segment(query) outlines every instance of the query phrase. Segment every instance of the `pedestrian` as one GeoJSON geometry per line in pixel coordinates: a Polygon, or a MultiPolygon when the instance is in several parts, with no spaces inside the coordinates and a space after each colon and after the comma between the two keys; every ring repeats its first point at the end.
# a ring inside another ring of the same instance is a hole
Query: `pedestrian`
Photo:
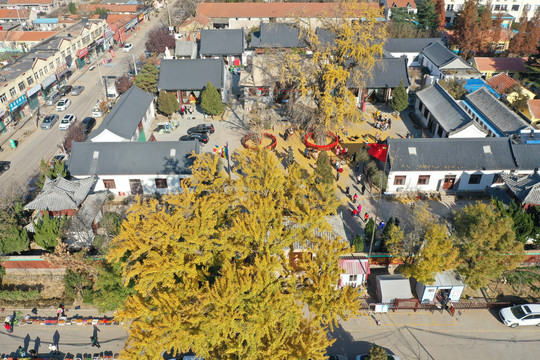
{"type": "Polygon", "coordinates": [[[366,212],[364,216],[364,222],[367,222],[369,218],[369,214],[366,212]]]}
{"type": "Polygon", "coordinates": [[[355,163],[356,161],[357,154],[355,151],[352,156],[352,162],[355,163]]]}
{"type": "Polygon", "coordinates": [[[49,351],[50,351],[54,354],[58,354],[59,353],[56,345],[52,344],[51,343],[48,347],[49,351]]]}
{"type": "Polygon", "coordinates": [[[356,203],[356,201],[358,197],[359,196],[355,193],[353,197],[353,203],[356,203]]]}
{"type": "Polygon", "coordinates": [[[357,184],[359,185],[361,183],[362,179],[362,174],[358,174],[357,179],[357,184]]]}
{"type": "Polygon", "coordinates": [[[361,191],[362,195],[364,195],[365,189],[366,189],[365,184],[362,184],[361,191]]]}
{"type": "Polygon", "coordinates": [[[339,169],[336,175],[336,181],[339,181],[340,175],[339,169]]]}
{"type": "Polygon", "coordinates": [[[57,318],[61,316],[60,315],[62,314],[62,308],[60,307],[58,307],[57,312],[57,318]]]}
{"type": "Polygon", "coordinates": [[[345,193],[348,197],[350,194],[350,187],[348,186],[346,186],[345,193]]]}
{"type": "Polygon", "coordinates": [[[288,140],[289,132],[290,131],[286,130],[283,136],[285,141],[286,141],[288,140]]]}
{"type": "Polygon", "coordinates": [[[30,311],[35,315],[37,315],[38,311],[37,308],[34,308],[30,311]]]}
{"type": "Polygon", "coordinates": [[[361,212],[362,207],[360,203],[357,207],[357,208],[358,213],[362,213],[361,212]]]}
{"type": "Polygon", "coordinates": [[[385,225],[384,221],[380,221],[379,226],[379,230],[382,230],[383,229],[385,225]]]}
{"type": "Polygon", "coordinates": [[[66,313],[65,315],[65,307],[63,304],[61,307],[62,313],[61,311],[61,316],[65,317],[66,313]]]}
{"type": "Polygon", "coordinates": [[[308,158],[309,152],[308,148],[306,147],[304,151],[304,155],[307,159],[308,158]]]}
{"type": "Polygon", "coordinates": [[[359,212],[355,209],[352,210],[352,214],[355,218],[356,217],[358,213],[359,212]]]}
{"type": "Polygon", "coordinates": [[[355,173],[359,172],[360,168],[360,163],[357,163],[355,167],[355,173]]]}
{"type": "Polygon", "coordinates": [[[98,341],[97,337],[92,336],[91,338],[90,336],[91,341],[91,345],[92,347],[95,346],[98,348],[100,348],[100,345],[98,341]]]}
{"type": "Polygon", "coordinates": [[[26,353],[23,347],[21,346],[19,346],[16,352],[18,356],[25,357],[26,355],[26,353]]]}
{"type": "Polygon", "coordinates": [[[388,129],[391,129],[391,120],[389,117],[388,122],[388,129]]]}

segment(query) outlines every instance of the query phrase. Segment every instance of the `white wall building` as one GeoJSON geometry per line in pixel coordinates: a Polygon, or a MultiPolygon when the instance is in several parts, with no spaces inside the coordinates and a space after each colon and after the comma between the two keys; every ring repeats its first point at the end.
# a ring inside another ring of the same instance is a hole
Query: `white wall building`
{"type": "Polygon", "coordinates": [[[385,41],[384,46],[384,51],[392,56],[397,58],[402,57],[407,57],[407,66],[420,66],[419,57],[420,52],[426,47],[432,43],[437,42],[444,46],[443,39],[441,38],[390,38],[385,41]]]}
{"type": "Polygon", "coordinates": [[[517,175],[530,174],[540,167],[540,145],[526,144],[513,144],[510,138],[490,138],[452,138],[443,140],[434,138],[394,139],[388,140],[390,165],[387,188],[387,192],[432,192],[449,190],[458,191],[483,191],[488,187],[502,185],[502,179],[497,175],[503,173],[509,173],[517,175]]]}
{"type": "Polygon", "coordinates": [[[71,175],[77,178],[83,178],[94,175],[98,178],[94,191],[108,190],[118,196],[135,195],[143,195],[175,193],[181,190],[180,183],[182,179],[190,177],[194,154],[200,154],[199,142],[195,141],[181,141],[177,142],[92,142],[74,143],[68,167],[71,175]]]}
{"type": "Polygon", "coordinates": [[[368,262],[367,258],[341,257],[339,264],[340,268],[344,270],[344,273],[340,274],[339,288],[347,286],[354,287],[358,287],[363,286],[367,279],[369,273],[369,269],[368,262]]]}
{"type": "MultiPolygon", "coordinates": [[[[492,0],[492,11],[494,16],[499,13],[508,14],[514,17],[515,21],[519,21],[525,9],[525,11],[529,20],[533,17],[535,12],[540,6],[540,0],[492,0]]],[[[449,22],[453,23],[458,13],[462,8],[466,0],[445,0],[446,10],[446,16],[450,21],[449,22]]],[[[479,5],[487,5],[487,0],[478,0],[479,5]]]]}

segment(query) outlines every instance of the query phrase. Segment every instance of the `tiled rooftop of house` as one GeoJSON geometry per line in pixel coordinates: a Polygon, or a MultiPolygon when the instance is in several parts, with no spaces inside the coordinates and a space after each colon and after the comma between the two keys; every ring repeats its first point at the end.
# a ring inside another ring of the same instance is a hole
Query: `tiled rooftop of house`
{"type": "Polygon", "coordinates": [[[501,71],[518,72],[527,72],[528,70],[525,65],[527,58],[507,58],[485,57],[475,57],[474,61],[476,64],[479,71],[484,72],[497,72],[501,71]]]}

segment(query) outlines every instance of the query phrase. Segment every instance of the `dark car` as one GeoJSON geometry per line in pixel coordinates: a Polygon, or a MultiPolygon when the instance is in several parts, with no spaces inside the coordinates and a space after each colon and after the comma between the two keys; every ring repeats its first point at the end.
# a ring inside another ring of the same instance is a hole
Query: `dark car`
{"type": "Polygon", "coordinates": [[[85,117],[82,121],[85,127],[85,130],[86,134],[89,134],[92,130],[96,123],[96,122],[95,118],[91,117],[85,117]]]}
{"type": "Polygon", "coordinates": [[[200,142],[204,144],[208,143],[209,139],[207,135],[206,134],[198,133],[193,133],[191,134],[185,135],[179,138],[179,141],[192,141],[197,140],[200,142]]]}
{"type": "Polygon", "coordinates": [[[196,133],[207,134],[213,134],[215,130],[213,125],[211,124],[200,124],[187,130],[187,133],[190,134],[196,133]]]}
{"type": "Polygon", "coordinates": [[[6,171],[10,168],[10,162],[8,161],[0,161],[0,174],[1,174],[6,171]]]}
{"type": "Polygon", "coordinates": [[[59,93],[62,95],[60,96],[64,96],[68,94],[72,91],[73,87],[70,85],[65,85],[61,87],[60,86],[59,93]]]}

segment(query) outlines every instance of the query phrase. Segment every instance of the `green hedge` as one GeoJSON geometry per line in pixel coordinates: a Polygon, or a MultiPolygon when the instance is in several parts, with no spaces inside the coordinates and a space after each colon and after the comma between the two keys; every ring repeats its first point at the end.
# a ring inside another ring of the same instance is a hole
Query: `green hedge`
{"type": "Polygon", "coordinates": [[[0,293],[0,300],[9,301],[19,301],[36,300],[40,298],[40,294],[38,290],[32,290],[28,291],[16,290],[11,291],[9,290],[1,290],[0,293]]]}

